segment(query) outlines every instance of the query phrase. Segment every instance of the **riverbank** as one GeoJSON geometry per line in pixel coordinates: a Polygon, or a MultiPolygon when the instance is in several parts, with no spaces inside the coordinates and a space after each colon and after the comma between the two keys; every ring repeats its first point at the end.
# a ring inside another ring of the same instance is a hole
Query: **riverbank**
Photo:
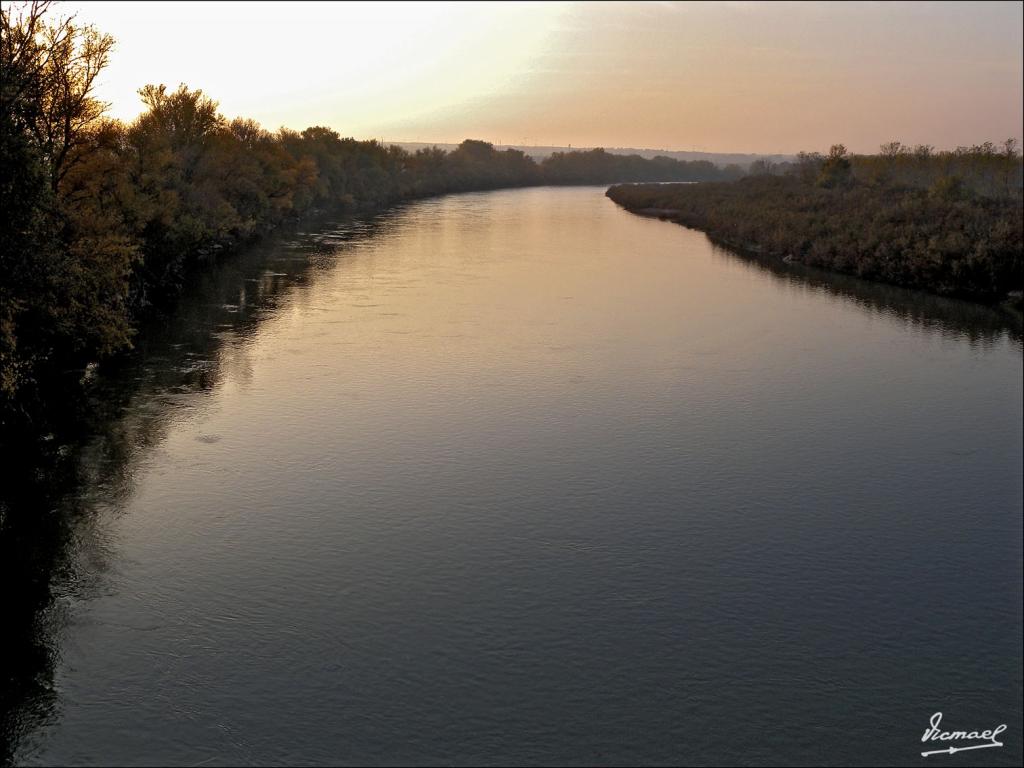
{"type": "Polygon", "coordinates": [[[878,187],[858,184],[843,188],[824,188],[793,177],[758,176],[734,182],[690,185],[620,184],[608,188],[606,196],[633,213],[667,219],[707,233],[714,241],[753,256],[817,267],[870,280],[1021,310],[1023,227],[1021,198],[987,199],[964,192],[878,187]]]}

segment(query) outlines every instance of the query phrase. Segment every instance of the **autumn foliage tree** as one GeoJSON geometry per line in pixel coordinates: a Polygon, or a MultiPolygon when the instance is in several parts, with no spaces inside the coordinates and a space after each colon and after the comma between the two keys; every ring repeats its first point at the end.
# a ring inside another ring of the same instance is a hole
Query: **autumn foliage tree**
{"type": "Polygon", "coordinates": [[[88,360],[121,347],[128,342],[130,327],[124,306],[130,264],[136,253],[135,242],[98,209],[103,199],[96,180],[69,180],[93,159],[103,140],[102,123],[103,106],[93,95],[97,75],[106,63],[113,40],[92,28],[65,18],[51,24],[46,18],[48,3],[38,2],[15,8],[5,5],[0,12],[0,66],[3,76],[0,140],[3,172],[0,203],[4,218],[0,247],[0,400],[0,413],[9,415],[11,403],[28,389],[37,396],[41,385],[62,369],[79,368],[88,360]]]}

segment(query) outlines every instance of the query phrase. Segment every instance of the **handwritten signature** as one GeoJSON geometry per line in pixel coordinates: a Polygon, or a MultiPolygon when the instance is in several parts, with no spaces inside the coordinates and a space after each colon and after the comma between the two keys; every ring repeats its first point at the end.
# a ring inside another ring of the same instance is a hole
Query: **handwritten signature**
{"type": "Polygon", "coordinates": [[[1006,724],[1002,724],[992,729],[981,731],[943,731],[940,727],[942,712],[937,712],[929,719],[930,727],[924,731],[921,742],[944,741],[972,741],[985,741],[986,743],[958,747],[952,746],[943,749],[921,752],[922,757],[939,754],[952,754],[963,751],[1003,746],[1002,742],[997,741],[997,737],[1007,729],[1006,724]]]}

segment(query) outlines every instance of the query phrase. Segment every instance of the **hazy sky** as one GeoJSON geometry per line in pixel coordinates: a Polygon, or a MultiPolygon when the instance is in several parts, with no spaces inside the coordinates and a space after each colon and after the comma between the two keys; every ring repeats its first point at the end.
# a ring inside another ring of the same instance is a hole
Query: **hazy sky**
{"type": "Polygon", "coordinates": [[[1024,3],[983,3],[481,3],[93,3],[58,3],[56,13],[72,13],[114,35],[118,43],[99,91],[117,117],[132,118],[142,109],[135,91],[145,83],[189,84],[218,99],[225,115],[253,117],[269,128],[322,124],[358,138],[454,142],[470,136],[496,142],[757,152],[790,152],[842,142],[855,151],[874,151],[881,142],[893,139],[942,147],[1021,137],[1024,85],[1024,3]]]}

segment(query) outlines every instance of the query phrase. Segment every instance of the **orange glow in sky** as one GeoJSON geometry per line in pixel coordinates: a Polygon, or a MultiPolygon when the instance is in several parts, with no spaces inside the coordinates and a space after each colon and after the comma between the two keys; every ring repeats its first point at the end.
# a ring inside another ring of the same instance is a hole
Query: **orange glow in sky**
{"type": "Polygon", "coordinates": [[[793,152],[842,142],[855,151],[874,151],[880,143],[894,139],[944,148],[1021,136],[1024,83],[1022,3],[682,3],[65,3],[56,5],[56,13],[73,14],[113,35],[118,43],[99,90],[115,116],[129,120],[142,109],[135,91],[145,83],[187,84],[217,98],[225,115],[253,117],[268,128],[328,125],[345,135],[386,140],[456,142],[469,136],[494,142],[750,152],[793,152]]]}

